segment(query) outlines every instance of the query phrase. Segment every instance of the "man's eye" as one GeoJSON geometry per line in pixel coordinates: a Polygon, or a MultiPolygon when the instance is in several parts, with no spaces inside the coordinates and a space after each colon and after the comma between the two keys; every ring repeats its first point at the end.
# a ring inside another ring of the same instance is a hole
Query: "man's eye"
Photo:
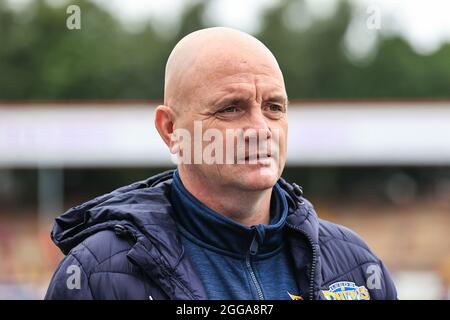
{"type": "Polygon", "coordinates": [[[283,111],[283,110],[282,106],[274,104],[270,104],[268,107],[269,111],[274,112],[283,111]]]}
{"type": "Polygon", "coordinates": [[[238,111],[237,107],[233,106],[229,106],[229,107],[224,108],[219,111],[219,113],[233,113],[238,111]]]}

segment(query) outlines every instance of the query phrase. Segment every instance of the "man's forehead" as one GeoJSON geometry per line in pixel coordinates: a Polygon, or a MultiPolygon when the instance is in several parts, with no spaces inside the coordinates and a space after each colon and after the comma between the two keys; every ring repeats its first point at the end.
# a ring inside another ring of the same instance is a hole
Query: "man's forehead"
{"type": "Polygon", "coordinates": [[[256,56],[254,57],[230,55],[229,57],[223,58],[212,55],[208,58],[204,58],[202,64],[198,63],[198,68],[193,68],[193,74],[199,74],[196,76],[202,76],[209,81],[218,79],[224,81],[254,81],[250,78],[258,77],[258,80],[263,79],[267,81],[270,78],[279,82],[283,82],[283,76],[278,66],[265,59],[256,56]]]}
{"type": "Polygon", "coordinates": [[[285,93],[284,83],[281,79],[269,75],[253,73],[240,73],[238,74],[230,75],[223,77],[218,77],[214,80],[204,85],[205,89],[209,89],[213,96],[220,96],[230,94],[239,94],[252,96],[252,93],[259,91],[262,94],[267,94],[271,93],[275,94],[284,95],[285,93]]]}
{"type": "Polygon", "coordinates": [[[272,85],[284,89],[284,81],[282,73],[275,61],[269,57],[255,54],[253,57],[246,53],[231,53],[227,57],[211,55],[202,59],[203,63],[199,63],[192,68],[191,77],[197,86],[201,86],[218,87],[220,88],[229,87],[232,91],[234,86],[248,84],[262,86],[272,85]]]}
{"type": "Polygon", "coordinates": [[[185,91],[187,100],[202,100],[202,105],[209,105],[214,103],[226,96],[236,96],[236,99],[268,99],[275,95],[280,96],[286,96],[283,77],[279,69],[257,61],[251,61],[247,63],[238,62],[226,64],[220,63],[213,63],[214,66],[210,66],[204,65],[192,72],[190,78],[190,83],[186,84],[192,88],[185,91]]]}

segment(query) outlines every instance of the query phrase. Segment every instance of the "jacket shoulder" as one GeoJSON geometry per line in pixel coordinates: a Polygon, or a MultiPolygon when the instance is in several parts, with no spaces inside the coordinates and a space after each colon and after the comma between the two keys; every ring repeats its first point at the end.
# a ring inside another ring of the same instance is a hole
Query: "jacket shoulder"
{"type": "Polygon", "coordinates": [[[90,236],[73,248],[68,254],[60,263],[52,278],[45,299],[115,299],[119,298],[124,299],[139,299],[147,296],[141,292],[146,291],[143,284],[143,276],[140,270],[127,258],[127,254],[132,246],[132,242],[118,237],[112,230],[102,230],[90,236]]]}
{"type": "Polygon", "coordinates": [[[133,247],[133,242],[127,238],[122,238],[116,235],[115,231],[109,230],[102,230],[90,236],[76,246],[69,252],[68,256],[74,256],[82,265],[89,276],[93,273],[107,271],[115,272],[134,273],[133,266],[127,257],[127,253],[133,247]]]}
{"type": "Polygon", "coordinates": [[[332,247],[335,249],[340,249],[346,251],[351,251],[353,254],[358,253],[358,256],[360,256],[366,260],[372,260],[377,263],[379,260],[372,251],[364,240],[354,231],[347,227],[321,219],[319,219],[319,245],[327,247],[332,247]]]}
{"type": "Polygon", "coordinates": [[[322,277],[325,287],[340,281],[352,281],[359,285],[365,285],[369,291],[371,299],[397,299],[397,294],[395,286],[388,271],[381,260],[377,257],[362,238],[354,231],[344,226],[320,219],[319,220],[319,242],[322,264],[322,277]]]}

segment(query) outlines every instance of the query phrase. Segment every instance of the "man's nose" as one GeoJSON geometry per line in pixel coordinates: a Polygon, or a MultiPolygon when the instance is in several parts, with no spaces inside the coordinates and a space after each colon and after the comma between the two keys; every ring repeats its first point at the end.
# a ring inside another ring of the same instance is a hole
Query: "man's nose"
{"type": "Polygon", "coordinates": [[[247,119],[247,122],[243,128],[243,129],[246,134],[246,140],[250,139],[250,137],[259,135],[261,139],[262,138],[270,139],[272,137],[272,133],[267,120],[262,111],[259,107],[252,110],[247,119]]]}

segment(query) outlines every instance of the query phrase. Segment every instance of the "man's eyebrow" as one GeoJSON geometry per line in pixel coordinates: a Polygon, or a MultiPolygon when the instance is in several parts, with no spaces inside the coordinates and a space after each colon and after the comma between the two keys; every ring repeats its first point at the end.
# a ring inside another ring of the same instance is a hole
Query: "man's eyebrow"
{"type": "Polygon", "coordinates": [[[281,102],[287,105],[288,103],[288,99],[286,95],[282,94],[270,94],[262,100],[265,100],[263,101],[276,102],[281,102]]]}
{"type": "MultiPolygon", "coordinates": [[[[228,105],[237,104],[248,101],[252,98],[251,94],[231,92],[229,93],[211,100],[212,101],[209,105],[212,110],[218,109],[228,105]]],[[[263,102],[272,102],[281,103],[287,106],[288,100],[287,96],[282,93],[270,93],[263,97],[263,102]]]]}
{"type": "Polygon", "coordinates": [[[213,108],[216,108],[221,107],[228,104],[232,104],[247,101],[251,99],[251,97],[245,94],[239,94],[233,93],[235,94],[229,94],[219,98],[213,100],[212,104],[213,108]]]}

